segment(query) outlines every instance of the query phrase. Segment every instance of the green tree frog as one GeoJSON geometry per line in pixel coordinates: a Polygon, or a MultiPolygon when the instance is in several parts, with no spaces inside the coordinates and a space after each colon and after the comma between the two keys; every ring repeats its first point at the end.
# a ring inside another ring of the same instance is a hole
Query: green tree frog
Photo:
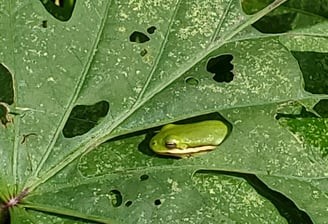
{"type": "Polygon", "coordinates": [[[165,155],[183,158],[183,157],[187,157],[204,152],[212,150],[218,146],[224,140],[228,133],[228,128],[226,124],[221,121],[217,120],[209,120],[196,123],[184,124],[170,124],[163,126],[159,133],[158,133],[151,139],[149,144],[151,149],[156,153],[163,155],[165,155]]]}

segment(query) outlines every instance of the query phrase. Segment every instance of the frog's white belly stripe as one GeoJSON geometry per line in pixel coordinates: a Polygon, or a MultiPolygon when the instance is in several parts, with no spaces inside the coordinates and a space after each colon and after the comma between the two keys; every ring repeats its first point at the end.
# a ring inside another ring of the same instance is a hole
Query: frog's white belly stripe
{"type": "MultiPolygon", "coordinates": [[[[184,149],[170,149],[170,150],[163,153],[164,154],[168,155],[173,154],[177,154],[175,155],[182,154],[191,154],[201,152],[208,151],[213,149],[217,147],[218,146],[209,145],[207,146],[202,146],[190,148],[184,149]]],[[[157,152],[160,153],[162,152],[157,152]]]]}

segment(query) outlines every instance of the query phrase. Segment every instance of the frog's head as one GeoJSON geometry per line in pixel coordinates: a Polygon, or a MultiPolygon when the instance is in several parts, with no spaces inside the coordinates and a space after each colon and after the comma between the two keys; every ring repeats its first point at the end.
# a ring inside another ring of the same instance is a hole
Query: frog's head
{"type": "Polygon", "coordinates": [[[153,137],[150,141],[149,145],[152,150],[159,154],[167,154],[171,149],[176,148],[176,142],[172,141],[168,141],[167,137],[162,136],[162,135],[163,134],[159,133],[153,137]]]}
{"type": "Polygon", "coordinates": [[[188,145],[184,143],[180,137],[175,135],[169,135],[165,137],[161,136],[161,133],[156,134],[151,140],[149,145],[153,150],[154,151],[159,154],[164,155],[182,158],[189,157],[194,154],[198,154],[206,151],[210,151],[216,147],[214,146],[207,145],[209,146],[188,147],[188,145]]]}

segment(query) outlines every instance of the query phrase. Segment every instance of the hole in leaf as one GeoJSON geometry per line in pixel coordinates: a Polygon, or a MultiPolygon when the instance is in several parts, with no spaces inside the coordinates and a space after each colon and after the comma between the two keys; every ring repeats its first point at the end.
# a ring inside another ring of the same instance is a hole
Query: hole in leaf
{"type": "Polygon", "coordinates": [[[0,121],[3,126],[7,127],[7,124],[12,122],[12,119],[9,114],[9,109],[5,103],[1,103],[0,101],[0,121]]]}
{"type": "Polygon", "coordinates": [[[140,178],[141,181],[145,181],[145,180],[149,179],[149,176],[145,174],[143,175],[141,175],[140,178]]]}
{"type": "Polygon", "coordinates": [[[125,205],[126,207],[130,207],[132,204],[132,200],[131,202],[130,200],[126,202],[125,205]]]}
{"type": "Polygon", "coordinates": [[[328,117],[328,100],[321,100],[312,108],[322,117],[328,117]]]}
{"type": "Polygon", "coordinates": [[[147,31],[149,34],[153,34],[155,32],[157,28],[154,26],[152,26],[148,28],[147,31]]]}
{"type": "Polygon", "coordinates": [[[313,113],[307,110],[304,106],[300,105],[295,105],[295,107],[291,106],[285,110],[286,111],[280,113],[280,112],[276,114],[275,119],[280,120],[278,119],[285,118],[294,118],[292,119],[301,118],[316,118],[317,116],[313,113]],[[299,108],[296,107],[300,106],[299,107],[299,108]]]}
{"type": "Polygon", "coordinates": [[[122,203],[122,196],[120,192],[121,191],[116,190],[112,190],[111,192],[110,190],[110,196],[111,202],[114,207],[119,207],[122,203]]]}
{"type": "Polygon", "coordinates": [[[322,99],[324,100],[321,100],[315,105],[313,109],[322,117],[324,118],[328,118],[328,100],[326,99],[322,99]]]}
{"type": "MultiPolygon", "coordinates": [[[[313,26],[316,24],[324,22],[328,15],[328,8],[319,6],[320,7],[315,7],[311,1],[305,1],[300,4],[299,5],[299,1],[287,1],[280,7],[279,7],[268,14],[252,25],[260,31],[266,33],[281,33],[296,29],[308,27],[313,26]]],[[[259,11],[268,5],[274,2],[274,0],[245,0],[241,1],[243,9],[246,14],[253,14],[259,11]]],[[[326,0],[324,0],[326,6],[326,0]]]]}
{"type": "Polygon", "coordinates": [[[48,27],[47,20],[43,20],[42,22],[42,26],[43,28],[47,28],[48,27]]]}
{"type": "Polygon", "coordinates": [[[328,53],[308,52],[304,52],[292,51],[293,56],[297,59],[299,65],[302,72],[305,84],[305,90],[311,93],[316,94],[328,94],[328,53]]]}
{"type": "Polygon", "coordinates": [[[197,86],[199,82],[198,79],[197,79],[193,77],[188,77],[185,79],[185,83],[192,86],[197,86]]]}
{"type": "Polygon", "coordinates": [[[131,42],[142,43],[149,41],[150,39],[147,35],[141,32],[135,31],[130,35],[130,37],[129,38],[131,42]]]}
{"type": "Polygon", "coordinates": [[[63,129],[63,135],[67,138],[71,138],[79,135],[83,135],[84,134],[97,125],[101,118],[105,117],[107,115],[109,108],[109,103],[106,101],[101,101],[93,105],[78,105],[74,107],[63,129]]]}
{"type": "Polygon", "coordinates": [[[154,202],[155,205],[157,206],[161,204],[161,200],[160,199],[156,199],[154,202]]]}
{"type": "Polygon", "coordinates": [[[234,66],[233,65],[231,62],[233,60],[233,56],[231,55],[220,55],[220,56],[213,58],[210,59],[207,64],[207,71],[214,74],[214,75],[213,79],[218,82],[230,82],[233,80],[233,76],[234,76],[232,72],[234,66]]]}
{"type": "Polygon", "coordinates": [[[258,30],[263,33],[283,33],[289,31],[293,29],[293,23],[297,14],[298,13],[285,13],[285,14],[266,16],[262,18],[252,25],[254,27],[258,30]]]}
{"type": "Polygon", "coordinates": [[[64,21],[68,21],[71,17],[75,6],[76,0],[51,0],[43,1],[41,0],[41,2],[49,13],[54,17],[59,20],[64,21]]]}
{"type": "Polygon", "coordinates": [[[140,54],[142,57],[146,55],[147,54],[147,50],[145,49],[143,49],[140,53],[140,54]]]}
{"type": "Polygon", "coordinates": [[[1,63],[0,64],[0,102],[3,102],[9,105],[11,105],[14,101],[14,93],[13,78],[12,74],[6,66],[1,63]]]}

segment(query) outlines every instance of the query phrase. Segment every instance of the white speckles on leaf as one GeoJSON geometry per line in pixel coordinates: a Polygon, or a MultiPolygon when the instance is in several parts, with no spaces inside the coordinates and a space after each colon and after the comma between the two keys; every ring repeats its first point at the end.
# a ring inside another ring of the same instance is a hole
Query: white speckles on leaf
{"type": "Polygon", "coordinates": [[[172,181],[171,187],[172,191],[177,192],[181,192],[181,188],[179,188],[179,186],[178,182],[174,181],[172,181]]]}
{"type": "Polygon", "coordinates": [[[251,206],[256,208],[261,207],[262,207],[264,203],[263,200],[261,200],[257,192],[255,191],[251,191],[247,193],[244,197],[242,201],[246,206],[251,206]]]}

